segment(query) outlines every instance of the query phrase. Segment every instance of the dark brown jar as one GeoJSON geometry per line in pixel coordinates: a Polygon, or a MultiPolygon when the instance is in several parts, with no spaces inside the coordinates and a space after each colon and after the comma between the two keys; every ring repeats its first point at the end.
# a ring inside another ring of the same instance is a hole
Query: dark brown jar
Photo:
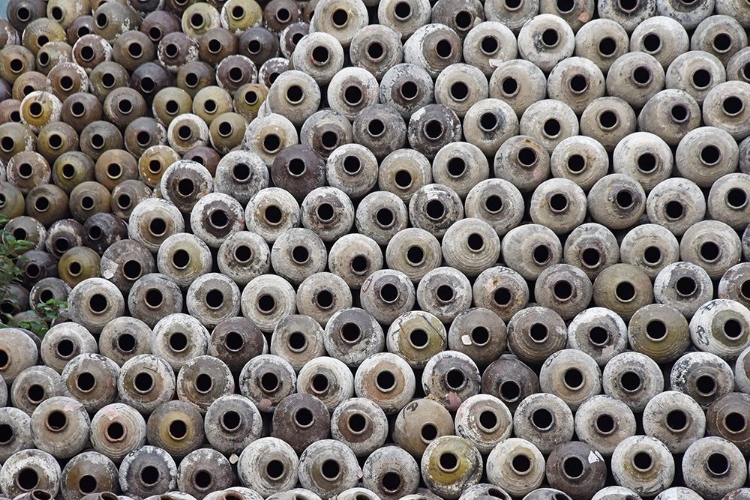
{"type": "Polygon", "coordinates": [[[103,110],[101,102],[92,94],[84,92],[80,92],[71,95],[64,100],[61,115],[61,120],[73,128],[76,132],[81,133],[86,126],[95,121],[101,120],[103,115],[103,110]]]}
{"type": "Polygon", "coordinates": [[[84,224],[84,244],[88,247],[94,250],[100,255],[113,244],[119,241],[127,238],[127,224],[121,219],[110,213],[99,213],[93,215],[86,220],[84,224]]]}
{"type": "Polygon", "coordinates": [[[574,498],[589,499],[596,493],[604,487],[607,476],[607,468],[603,456],[588,445],[582,442],[573,441],[568,443],[562,443],[553,449],[546,462],[546,475],[550,486],[564,492],[574,498]]]}
{"type": "Polygon", "coordinates": [[[68,214],[68,195],[61,189],[55,185],[45,184],[33,188],[26,196],[26,214],[34,218],[39,221],[47,227],[56,221],[65,218],[68,214]]]}
{"type": "Polygon", "coordinates": [[[138,91],[147,103],[151,103],[158,92],[163,89],[173,85],[173,75],[164,67],[157,63],[148,61],[142,64],[133,71],[130,80],[130,86],[134,89],[138,91]]]}
{"type": "Polygon", "coordinates": [[[131,122],[125,130],[124,137],[125,149],[137,158],[141,158],[146,150],[153,146],[162,145],[166,144],[166,129],[153,118],[147,117],[141,117],[131,122]]]}
{"type": "Polygon", "coordinates": [[[225,362],[233,373],[239,373],[249,360],[263,353],[265,340],[259,328],[248,320],[242,317],[237,317],[224,320],[213,329],[209,346],[209,354],[225,362]]]}
{"type": "Polygon", "coordinates": [[[281,151],[274,160],[270,170],[271,175],[274,185],[291,193],[299,201],[303,200],[312,190],[325,185],[325,162],[314,150],[304,145],[293,145],[281,151]]]}
{"type": "MultiPolygon", "coordinates": [[[[238,43],[237,37],[224,28],[217,27],[206,32],[199,40],[199,52],[200,60],[214,66],[218,65],[224,58],[237,53],[238,43]]],[[[250,31],[257,28],[251,28],[250,31]]]]}
{"type": "Polygon", "coordinates": [[[735,444],[745,456],[750,452],[750,426],[748,422],[750,415],[750,395],[738,392],[734,392],[722,396],[710,405],[706,413],[706,434],[710,436],[719,436],[735,444]]]}
{"type": "Polygon", "coordinates": [[[174,14],[166,10],[157,10],[148,14],[144,19],[140,27],[140,31],[146,34],[153,43],[158,44],[164,36],[170,33],[180,31],[181,27],[179,18],[174,14]]]}
{"type": "Polygon", "coordinates": [[[122,134],[114,124],[104,121],[95,121],[86,126],[81,133],[79,139],[79,146],[82,152],[95,161],[106,151],[113,149],[122,149],[124,143],[122,134]]]}
{"type": "Polygon", "coordinates": [[[307,394],[293,394],[284,398],[277,406],[273,414],[271,436],[281,439],[291,445],[297,453],[301,453],[311,444],[317,441],[328,438],[330,429],[330,417],[327,408],[317,397],[307,394]]]}
{"type": "Polygon", "coordinates": [[[490,364],[484,371],[482,377],[482,393],[495,396],[502,400],[511,411],[515,411],[517,404],[531,394],[540,392],[540,386],[537,374],[527,365],[514,356],[504,355],[497,360],[490,364]]]}
{"type": "Polygon", "coordinates": [[[249,58],[258,67],[262,66],[268,59],[279,56],[279,40],[272,32],[265,28],[257,26],[245,31],[239,39],[236,50],[236,52],[249,58]]]}

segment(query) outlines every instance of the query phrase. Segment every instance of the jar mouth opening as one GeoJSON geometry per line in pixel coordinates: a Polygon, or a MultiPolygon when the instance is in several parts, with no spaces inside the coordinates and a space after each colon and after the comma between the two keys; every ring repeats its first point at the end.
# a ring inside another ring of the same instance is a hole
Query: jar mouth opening
{"type": "Polygon", "coordinates": [[[423,264],[426,259],[426,255],[424,250],[421,246],[417,245],[411,245],[407,250],[405,256],[408,263],[413,267],[417,267],[423,264]]]}
{"type": "Polygon", "coordinates": [[[380,298],[384,303],[388,304],[392,304],[398,301],[400,296],[400,292],[395,284],[389,283],[385,283],[380,289],[378,294],[380,298]]]}
{"type": "Polygon", "coordinates": [[[376,118],[369,121],[366,128],[368,134],[373,138],[378,138],[382,137],[386,134],[387,130],[386,124],[381,120],[376,118]]]}
{"type": "Polygon", "coordinates": [[[704,68],[698,68],[691,74],[690,81],[695,88],[701,90],[708,88],[711,84],[713,80],[713,77],[710,71],[704,68]]]}
{"type": "Polygon", "coordinates": [[[41,500],[47,500],[51,499],[51,495],[45,491],[41,490],[33,490],[38,486],[40,482],[39,474],[35,468],[31,467],[23,467],[15,477],[15,482],[16,486],[25,491],[32,490],[32,493],[36,494],[41,500]]]}
{"type": "Polygon", "coordinates": [[[475,253],[479,253],[485,249],[485,240],[483,235],[478,233],[472,233],[467,236],[466,245],[470,252],[475,253]]]}
{"type": "Polygon", "coordinates": [[[442,304],[446,304],[450,303],[455,300],[456,296],[454,289],[448,285],[441,285],[436,288],[435,293],[435,297],[438,302],[442,304]]]}
{"type": "Polygon", "coordinates": [[[541,34],[541,42],[544,47],[548,49],[555,48],[560,42],[560,34],[556,29],[552,28],[546,28],[541,34]]]}
{"type": "Polygon", "coordinates": [[[262,140],[261,147],[265,153],[269,154],[273,154],[278,153],[281,149],[282,145],[282,141],[280,136],[276,134],[268,133],[262,140]]]}
{"type": "Polygon", "coordinates": [[[411,4],[405,1],[402,1],[395,4],[394,9],[394,17],[399,21],[403,22],[409,20],[413,14],[411,4]]]}
{"type": "Polygon", "coordinates": [[[57,433],[64,431],[68,425],[68,420],[67,415],[62,411],[58,410],[54,410],[48,414],[45,420],[45,426],[50,432],[57,433]]]}
{"type": "Polygon", "coordinates": [[[575,480],[580,478],[584,475],[585,469],[583,461],[579,457],[575,456],[571,456],[563,459],[562,470],[563,474],[570,480],[575,480]]]}
{"type": "Polygon", "coordinates": [[[680,433],[685,431],[689,426],[691,420],[688,414],[679,409],[673,409],[666,414],[664,418],[664,425],[674,433],[680,433]]]}
{"type": "Polygon", "coordinates": [[[597,52],[601,58],[608,59],[614,56],[617,51],[617,43],[614,38],[608,37],[603,37],[599,42],[597,48],[597,52]]]}
{"type": "Polygon", "coordinates": [[[645,328],[645,332],[646,336],[650,341],[655,342],[663,342],[668,336],[669,332],[668,328],[664,322],[658,319],[654,319],[646,324],[645,328]]]}
{"type": "Polygon", "coordinates": [[[547,408],[541,407],[533,411],[531,415],[531,424],[539,431],[545,432],[551,430],[554,426],[555,428],[556,420],[554,413],[547,408]]]}
{"type": "Polygon", "coordinates": [[[570,79],[568,85],[571,92],[578,95],[583,94],[589,87],[589,83],[588,79],[585,75],[581,74],[574,74],[570,79]]]}
{"type": "Polygon", "coordinates": [[[413,349],[418,350],[422,350],[428,347],[430,338],[428,333],[423,329],[419,328],[415,328],[409,332],[408,336],[408,340],[409,344],[413,349]]]}
{"type": "Polygon", "coordinates": [[[629,394],[633,394],[643,389],[643,379],[640,374],[633,371],[626,371],[620,375],[619,384],[623,391],[629,394]]]}
{"type": "Polygon", "coordinates": [[[608,413],[603,413],[598,415],[595,421],[594,425],[595,429],[598,434],[607,436],[613,434],[617,429],[617,422],[616,418],[612,415],[608,413]]]}
{"type": "Polygon", "coordinates": [[[620,120],[619,115],[613,110],[604,110],[597,116],[597,121],[602,130],[609,131],[613,130],[619,126],[620,120]]]}
{"type": "Polygon", "coordinates": [[[659,265],[663,260],[663,254],[662,249],[655,245],[650,245],[643,250],[643,254],[642,258],[644,263],[645,264],[650,267],[654,267],[659,265]]]}
{"type": "Polygon", "coordinates": [[[286,99],[289,104],[296,105],[300,104],[305,98],[305,93],[303,89],[300,85],[290,85],[287,89],[285,95],[286,99]]]}
{"type": "Polygon", "coordinates": [[[727,340],[731,342],[735,342],[742,338],[745,332],[745,326],[740,318],[731,318],[726,320],[722,326],[722,332],[724,336],[727,340]]]}
{"type": "Polygon", "coordinates": [[[289,334],[287,341],[287,346],[290,351],[296,353],[300,353],[305,351],[308,345],[307,336],[302,332],[294,331],[289,334]]]}
{"type": "Polygon", "coordinates": [[[726,476],[731,470],[731,463],[728,457],[724,454],[720,452],[716,452],[709,455],[706,460],[705,463],[706,468],[710,475],[716,477],[726,476]]]}
{"type": "Polygon", "coordinates": [[[421,441],[426,444],[428,444],[438,437],[438,427],[433,423],[429,422],[422,425],[419,432],[421,441]]]}
{"type": "Polygon", "coordinates": [[[119,421],[114,421],[107,426],[105,430],[105,438],[110,442],[120,442],[127,438],[127,427],[123,425],[119,421]]]}
{"type": "Polygon", "coordinates": [[[701,150],[699,154],[700,160],[704,165],[708,167],[712,167],[717,165],[721,162],[722,158],[722,151],[718,146],[709,144],[704,146],[701,150]]]}
{"type": "Polygon", "coordinates": [[[559,302],[566,302],[570,300],[574,297],[575,293],[575,288],[574,284],[570,281],[566,279],[559,279],[553,284],[552,289],[552,294],[555,299],[559,302]]]}
{"type": "Polygon", "coordinates": [[[444,380],[445,386],[452,391],[457,392],[465,388],[468,382],[468,379],[466,375],[462,370],[455,368],[448,370],[445,375],[444,380]]]}
{"type": "Polygon", "coordinates": [[[386,369],[382,369],[375,375],[375,385],[378,390],[383,393],[389,393],[396,389],[398,382],[396,375],[390,370],[386,369]]]}
{"type": "Polygon", "coordinates": [[[309,408],[304,407],[297,409],[293,416],[293,419],[296,426],[301,429],[306,429],[311,427],[315,422],[315,417],[312,411],[309,408]]]}
{"type": "Polygon", "coordinates": [[[370,426],[370,420],[368,416],[363,413],[355,412],[348,416],[346,420],[346,424],[347,430],[351,433],[355,435],[360,435],[364,433],[370,426]]]}
{"type": "Polygon", "coordinates": [[[454,23],[457,31],[465,32],[471,30],[474,20],[474,15],[470,12],[466,10],[460,10],[455,14],[454,19],[454,23]]]}
{"type": "Polygon", "coordinates": [[[501,85],[501,93],[504,97],[509,98],[515,97],[520,91],[520,86],[517,79],[512,76],[508,76],[502,80],[501,85]]]}
{"type": "Polygon", "coordinates": [[[362,340],[363,336],[362,330],[359,325],[353,322],[345,322],[339,329],[339,335],[342,341],[347,344],[352,345],[356,344],[362,340]]]}
{"type": "Polygon", "coordinates": [[[513,456],[510,462],[510,466],[514,473],[520,476],[524,476],[530,473],[532,469],[533,459],[528,455],[524,453],[520,453],[514,456],[513,456]]]}
{"type": "Polygon", "coordinates": [[[486,111],[480,115],[478,122],[478,128],[486,133],[492,132],[498,129],[500,121],[497,114],[491,111],[486,111]]]}
{"type": "Polygon", "coordinates": [[[109,301],[105,295],[99,293],[95,293],[88,299],[89,310],[92,314],[96,315],[100,315],[105,313],[109,308],[109,301]]]}
{"type": "Polygon", "coordinates": [[[712,42],[712,46],[715,51],[719,53],[726,53],[731,49],[734,42],[732,36],[728,33],[724,32],[722,33],[718,33],[714,38],[712,42]]]}
{"type": "Polygon", "coordinates": [[[469,98],[471,94],[469,86],[465,82],[461,81],[456,81],[450,86],[450,90],[449,92],[452,99],[457,102],[461,102],[465,101],[469,98]]]}
{"type": "Polygon", "coordinates": [[[97,384],[95,374],[85,371],[78,374],[76,378],[75,385],[76,389],[82,393],[87,394],[92,392],[96,388],[97,384]]]}
{"type": "MultiPolygon", "coordinates": [[[[26,398],[32,405],[37,405],[46,399],[47,395],[47,392],[43,386],[39,384],[31,384],[26,391],[26,398]]],[[[0,438],[0,444],[9,442],[10,441],[0,438]]],[[[12,429],[10,432],[12,433],[12,429]]],[[[0,435],[2,435],[1,431],[0,435]]]]}
{"type": "Polygon", "coordinates": [[[695,387],[698,394],[703,397],[709,397],[713,395],[717,392],[718,387],[718,383],[715,377],[711,374],[705,374],[697,377],[695,381],[695,387]]]}
{"type": "Polygon", "coordinates": [[[504,4],[505,10],[512,11],[510,12],[516,11],[522,8],[524,4],[524,0],[505,0],[504,4]]]}
{"type": "Polygon", "coordinates": [[[439,221],[443,220],[446,215],[447,210],[444,204],[441,200],[437,199],[432,199],[427,202],[425,206],[425,213],[427,218],[433,221],[439,221]]]}
{"type": "Polygon", "coordinates": [[[741,188],[732,188],[727,191],[725,197],[725,201],[728,207],[734,210],[742,210],[748,205],[748,201],[750,197],[747,192],[747,191],[741,188]]]}
{"type": "Polygon", "coordinates": [[[459,469],[460,462],[459,457],[455,453],[448,451],[444,451],[438,458],[438,467],[442,472],[449,473],[454,472],[459,469]]]}
{"type": "Polygon", "coordinates": [[[207,491],[214,486],[214,478],[212,473],[204,469],[200,469],[195,472],[192,478],[192,482],[195,488],[200,491],[207,491]]]}
{"type": "Polygon", "coordinates": [[[373,62],[379,62],[385,59],[386,54],[386,50],[384,46],[381,42],[377,41],[371,41],[366,45],[365,51],[369,59],[373,62]]]}
{"type": "Polygon", "coordinates": [[[495,411],[491,409],[484,409],[478,414],[477,424],[480,430],[485,433],[489,434],[497,431],[500,426],[500,419],[495,411]]]}
{"type": "Polygon", "coordinates": [[[644,451],[640,451],[635,454],[631,459],[632,466],[639,472],[647,472],[654,468],[654,462],[653,458],[650,453],[644,451]]]}
{"type": "Polygon", "coordinates": [[[522,168],[530,168],[537,164],[538,160],[538,154],[533,148],[529,147],[523,147],[518,150],[517,157],[518,162],[522,168]]]}
{"type": "Polygon", "coordinates": [[[538,344],[541,344],[547,341],[549,334],[549,330],[547,326],[542,323],[534,323],[530,326],[528,335],[531,341],[538,344]]]}
{"type": "Polygon", "coordinates": [[[478,325],[471,329],[469,336],[472,344],[476,346],[482,347],[488,344],[492,338],[490,331],[486,326],[478,325]]]}
{"type": "Polygon", "coordinates": [[[575,7],[576,3],[574,0],[557,0],[555,4],[556,9],[559,13],[564,14],[568,14],[572,12],[575,7]]]}
{"type": "Polygon", "coordinates": [[[405,80],[398,88],[398,92],[401,98],[408,102],[411,102],[419,97],[419,87],[416,81],[410,80],[405,80]]]}
{"type": "Polygon", "coordinates": [[[286,465],[280,460],[274,459],[270,459],[266,464],[264,471],[267,478],[274,482],[281,480],[287,475],[286,465]]]}
{"type": "Polygon", "coordinates": [[[454,51],[454,44],[450,40],[446,39],[439,39],[435,45],[435,53],[438,58],[445,60],[449,59],[453,55],[454,51]]]}
{"type": "Polygon", "coordinates": [[[746,431],[748,426],[747,423],[747,417],[741,413],[735,412],[728,412],[724,417],[724,425],[728,432],[732,434],[738,434],[742,433],[746,431]]]}
{"type": "Polygon", "coordinates": [[[287,9],[285,8],[281,8],[276,12],[275,16],[276,20],[283,24],[290,20],[291,16],[291,12],[287,9]]]}
{"type": "Polygon", "coordinates": [[[610,344],[612,339],[609,331],[605,328],[601,326],[593,326],[588,332],[587,337],[590,344],[598,348],[603,348],[610,344]]]}
{"type": "Polygon", "coordinates": [[[135,391],[140,394],[147,394],[151,392],[154,388],[156,384],[154,378],[152,374],[148,372],[140,372],[135,375],[133,379],[133,386],[135,391]]]}
{"type": "Polygon", "coordinates": [[[648,152],[644,152],[637,157],[636,164],[637,168],[642,174],[649,175],[655,173],[658,169],[661,163],[658,158],[654,153],[648,152]]]}
{"type": "Polygon", "coordinates": [[[521,398],[522,392],[521,387],[517,381],[511,380],[503,381],[499,386],[499,393],[500,397],[504,402],[508,403],[512,403],[517,401],[521,398]]]}
{"type": "Polygon", "coordinates": [[[557,119],[553,118],[548,118],[544,123],[542,129],[542,133],[546,138],[551,139],[556,139],[561,135],[562,131],[562,125],[557,119]]]}
{"type": "Polygon", "coordinates": [[[500,44],[497,38],[491,35],[485,35],[480,42],[480,50],[484,55],[489,56],[496,54],[500,48],[500,44]]]}
{"type": "Polygon", "coordinates": [[[559,192],[555,193],[550,193],[547,202],[551,212],[558,214],[565,213],[568,209],[570,204],[569,199],[567,193],[559,192]]]}
{"type": "Polygon", "coordinates": [[[621,281],[616,285],[614,290],[615,294],[615,298],[622,303],[629,303],[633,301],[637,297],[636,289],[633,283],[629,281],[621,281]]]}
{"type": "Polygon", "coordinates": [[[637,86],[642,87],[648,86],[653,80],[652,72],[649,67],[643,66],[638,66],[633,69],[631,74],[631,78],[637,86]]]}
{"type": "Polygon", "coordinates": [[[744,111],[745,105],[743,100],[739,97],[734,95],[730,95],[725,98],[722,102],[722,110],[724,114],[731,117],[735,117],[739,115],[744,111]]]}
{"type": "Polygon", "coordinates": [[[312,49],[311,54],[312,61],[315,66],[323,66],[329,63],[331,57],[329,49],[323,45],[319,45],[312,49]]]}
{"type": "Polygon", "coordinates": [[[364,97],[364,89],[358,84],[352,83],[344,88],[343,95],[343,99],[347,105],[354,107],[359,105],[363,103],[364,97]]]}
{"type": "Polygon", "coordinates": [[[618,0],[617,4],[620,10],[624,12],[629,14],[637,10],[640,5],[640,0],[618,0]]]}
{"type": "Polygon", "coordinates": [[[721,259],[722,255],[722,250],[720,244],[714,241],[709,240],[704,242],[700,244],[699,249],[699,256],[701,260],[707,263],[713,263],[717,262],[721,259]]]}
{"type": "Polygon", "coordinates": [[[443,123],[436,119],[433,119],[426,121],[423,127],[423,133],[426,138],[431,141],[436,141],[442,138],[445,133],[445,129],[443,123]]]}
{"type": "Polygon", "coordinates": [[[577,368],[573,367],[566,370],[563,374],[563,383],[566,388],[571,391],[575,392],[581,390],[585,385],[585,377],[582,371],[577,368]]]}
{"type": "Polygon", "coordinates": [[[397,472],[393,471],[389,471],[384,474],[381,479],[381,486],[383,490],[390,494],[394,494],[401,490],[404,482],[402,476],[397,472]]]}
{"type": "Polygon", "coordinates": [[[601,265],[603,260],[602,253],[598,248],[592,247],[590,246],[582,248],[579,254],[579,258],[582,265],[588,269],[595,269],[601,265]]]}
{"type": "Polygon", "coordinates": [[[221,41],[217,39],[212,39],[208,41],[207,46],[208,51],[212,54],[216,55],[220,53],[222,48],[221,41]]]}

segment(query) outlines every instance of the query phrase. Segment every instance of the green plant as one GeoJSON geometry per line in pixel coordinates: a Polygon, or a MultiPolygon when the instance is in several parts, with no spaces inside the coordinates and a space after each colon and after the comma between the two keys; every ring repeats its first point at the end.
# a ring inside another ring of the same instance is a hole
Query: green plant
{"type": "Polygon", "coordinates": [[[36,312],[40,319],[24,321],[20,321],[16,324],[20,327],[28,329],[40,337],[44,336],[54,320],[60,317],[62,313],[67,307],[67,302],[54,299],[49,299],[48,301],[38,304],[36,308],[36,312]]]}
{"type": "MultiPolygon", "coordinates": [[[[8,219],[0,215],[0,304],[8,304],[17,310],[18,304],[12,293],[12,285],[21,282],[22,271],[18,264],[19,257],[26,251],[34,247],[33,243],[29,241],[16,239],[11,232],[5,229],[8,219]]],[[[15,326],[28,329],[42,338],[54,320],[60,317],[62,313],[67,307],[67,302],[54,299],[51,299],[43,303],[38,303],[34,314],[16,322],[11,314],[4,312],[0,312],[0,328],[15,326]]]]}

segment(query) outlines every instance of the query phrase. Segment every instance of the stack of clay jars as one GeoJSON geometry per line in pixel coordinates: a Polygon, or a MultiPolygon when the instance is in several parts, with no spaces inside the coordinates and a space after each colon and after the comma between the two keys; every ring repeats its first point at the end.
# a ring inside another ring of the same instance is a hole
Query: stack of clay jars
{"type": "Polygon", "coordinates": [[[729,0],[296,0],[10,0],[5,21],[0,20],[0,215],[8,219],[2,237],[30,241],[33,248],[10,256],[21,271],[19,282],[0,286],[0,308],[9,326],[0,330],[0,487],[3,499],[338,500],[511,500],[749,500],[750,426],[750,2],[729,0]],[[42,304],[52,299],[68,304],[42,338],[18,325],[46,320],[42,304]]]}

